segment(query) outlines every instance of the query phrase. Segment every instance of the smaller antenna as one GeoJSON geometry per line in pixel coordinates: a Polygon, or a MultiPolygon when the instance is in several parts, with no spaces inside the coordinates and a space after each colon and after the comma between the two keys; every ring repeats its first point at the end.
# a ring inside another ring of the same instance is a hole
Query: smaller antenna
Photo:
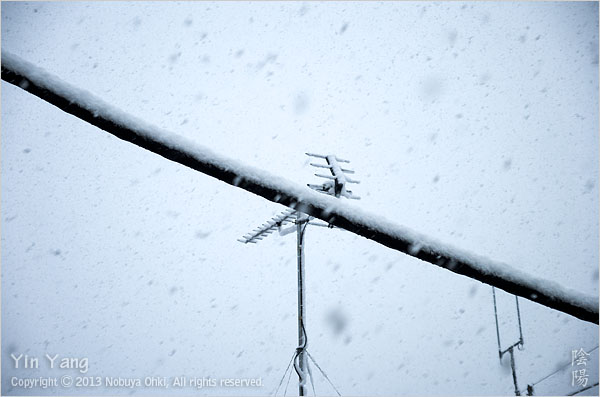
{"type": "Polygon", "coordinates": [[[498,319],[496,298],[495,287],[492,286],[493,301],[494,305],[494,310],[496,329],[497,336],[498,348],[499,359],[502,360],[504,354],[509,353],[510,357],[510,362],[512,373],[514,388],[516,396],[520,396],[520,392],[517,381],[516,364],[515,366],[514,349],[515,347],[520,350],[524,349],[523,348],[524,342],[522,331],[521,318],[518,298],[516,295],[515,298],[517,315],[519,331],[519,340],[504,350],[502,350],[500,338],[500,333],[498,319]]]}
{"type": "Polygon", "coordinates": [[[348,160],[341,159],[334,155],[323,155],[311,153],[305,153],[309,156],[326,160],[327,164],[317,163],[310,163],[310,165],[319,168],[329,169],[332,175],[327,175],[319,173],[315,173],[315,176],[326,179],[326,181],[321,185],[308,184],[307,186],[319,192],[331,195],[337,197],[345,197],[351,199],[360,199],[360,197],[353,195],[351,191],[347,189],[346,185],[351,183],[358,184],[360,182],[347,176],[347,174],[354,174],[353,170],[342,168],[338,163],[349,163],[348,160]]]}

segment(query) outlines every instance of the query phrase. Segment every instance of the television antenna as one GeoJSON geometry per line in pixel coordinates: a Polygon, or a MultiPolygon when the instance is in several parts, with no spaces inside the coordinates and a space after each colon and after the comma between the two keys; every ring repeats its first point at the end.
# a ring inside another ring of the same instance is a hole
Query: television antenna
{"type": "MultiPolygon", "coordinates": [[[[244,236],[237,240],[243,243],[256,243],[277,230],[282,237],[296,230],[297,240],[298,295],[298,346],[293,357],[294,367],[299,377],[299,396],[307,396],[307,380],[310,375],[312,383],[312,374],[308,365],[307,356],[311,359],[316,366],[323,374],[339,395],[340,394],[332,383],[307,350],[306,320],[305,309],[305,283],[304,234],[308,225],[332,228],[335,226],[325,222],[317,221],[313,217],[294,209],[287,209],[281,213],[244,236]]],[[[339,198],[344,197],[350,199],[361,199],[346,188],[347,184],[356,183],[360,182],[351,178],[347,174],[354,174],[353,170],[343,168],[340,164],[350,162],[333,155],[323,155],[311,153],[306,153],[309,157],[325,160],[327,164],[310,162],[311,166],[321,169],[328,169],[332,175],[315,172],[315,176],[324,178],[325,182],[321,184],[307,184],[307,186],[318,192],[339,198]]]]}
{"type": "MultiPolygon", "coordinates": [[[[508,352],[510,356],[510,362],[514,387],[515,396],[520,396],[521,394],[517,381],[517,377],[514,353],[515,346],[519,350],[523,350],[524,346],[524,342],[522,330],[521,318],[518,297],[515,296],[516,309],[519,332],[519,339],[504,350],[502,348],[500,336],[500,330],[498,318],[497,304],[495,287],[492,287],[495,321],[497,337],[499,359],[502,361],[503,356],[508,352]]],[[[533,389],[528,387],[528,395],[532,395],[533,389]]]]}

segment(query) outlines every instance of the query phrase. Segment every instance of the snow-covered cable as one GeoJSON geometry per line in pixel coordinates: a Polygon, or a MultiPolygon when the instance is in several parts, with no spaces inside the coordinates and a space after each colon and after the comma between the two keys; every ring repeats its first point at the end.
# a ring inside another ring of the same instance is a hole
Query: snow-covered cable
{"type": "Polygon", "coordinates": [[[557,283],[534,276],[514,267],[449,246],[391,221],[364,211],[359,208],[267,172],[218,154],[195,142],[168,132],[135,118],[108,104],[90,93],[63,82],[58,78],[2,49],[2,79],[115,136],[176,162],[273,201],[305,213],[394,249],[451,271],[480,281],[586,321],[598,324],[598,298],[565,288],[557,283]]]}

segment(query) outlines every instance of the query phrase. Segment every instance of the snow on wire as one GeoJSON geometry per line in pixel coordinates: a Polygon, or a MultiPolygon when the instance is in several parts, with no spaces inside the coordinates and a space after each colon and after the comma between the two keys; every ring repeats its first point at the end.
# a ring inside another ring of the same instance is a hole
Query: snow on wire
{"type": "Polygon", "coordinates": [[[156,127],[125,113],[88,92],[64,82],[58,78],[2,49],[2,79],[115,136],[186,166],[263,197],[380,243],[389,247],[451,271],[480,281],[586,321],[598,324],[598,299],[564,287],[555,282],[536,277],[509,265],[467,252],[442,243],[376,215],[364,211],[350,204],[316,192],[309,188],[219,154],[195,142],[156,127]]]}

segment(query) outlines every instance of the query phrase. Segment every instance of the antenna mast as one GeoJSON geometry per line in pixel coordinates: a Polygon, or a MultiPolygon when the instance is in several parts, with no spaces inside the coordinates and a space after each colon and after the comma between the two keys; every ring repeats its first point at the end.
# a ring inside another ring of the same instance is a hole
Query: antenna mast
{"type": "MultiPolygon", "coordinates": [[[[299,396],[307,396],[307,377],[312,376],[308,364],[307,357],[308,353],[307,348],[305,290],[304,236],[307,226],[310,225],[333,228],[333,225],[322,222],[316,222],[313,217],[292,209],[287,209],[264,224],[243,236],[239,241],[245,243],[256,243],[266,237],[277,229],[282,236],[293,232],[294,226],[283,229],[281,228],[290,223],[295,224],[297,239],[298,301],[298,344],[294,358],[294,367],[299,379],[299,396]]],[[[341,159],[333,155],[322,155],[310,153],[305,153],[309,156],[326,160],[327,164],[315,163],[310,163],[313,167],[328,169],[332,175],[315,173],[316,176],[327,179],[322,185],[308,184],[307,186],[321,193],[331,195],[337,198],[344,197],[351,199],[360,199],[353,195],[351,191],[346,188],[347,183],[360,183],[350,178],[345,174],[353,174],[354,171],[340,167],[339,163],[349,163],[348,160],[341,159]]]]}

